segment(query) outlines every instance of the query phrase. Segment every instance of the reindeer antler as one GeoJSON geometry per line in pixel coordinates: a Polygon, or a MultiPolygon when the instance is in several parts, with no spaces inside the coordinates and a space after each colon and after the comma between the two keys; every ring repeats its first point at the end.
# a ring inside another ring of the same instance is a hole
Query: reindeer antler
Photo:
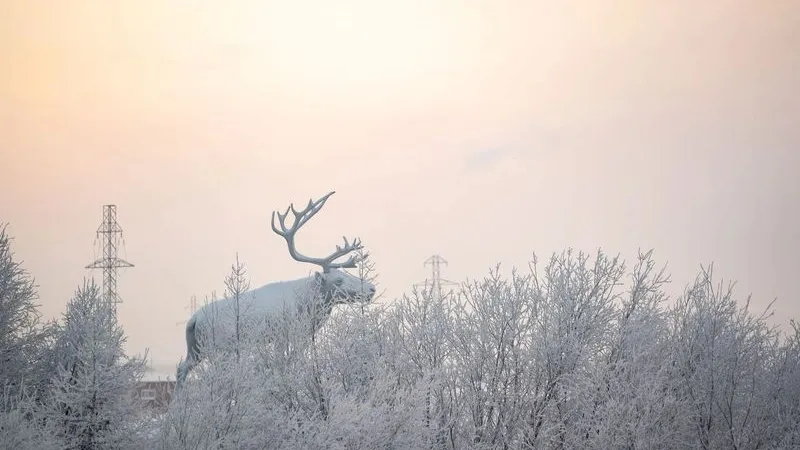
{"type": "Polygon", "coordinates": [[[357,238],[351,243],[344,237],[344,246],[336,245],[336,251],[324,258],[314,258],[302,255],[297,250],[295,244],[295,234],[308,220],[321,210],[327,200],[336,191],[332,191],[315,202],[311,198],[306,208],[298,212],[291,203],[284,213],[273,211],[272,216],[272,228],[275,233],[281,236],[286,240],[289,252],[293,259],[299,262],[305,262],[321,266],[324,273],[334,268],[354,268],[358,259],[357,255],[353,255],[345,261],[340,263],[334,263],[335,260],[362,248],[361,240],[357,238]],[[285,222],[290,210],[294,215],[294,221],[291,227],[287,228],[285,222]],[[276,212],[280,226],[280,230],[276,227],[275,220],[276,212]]]}

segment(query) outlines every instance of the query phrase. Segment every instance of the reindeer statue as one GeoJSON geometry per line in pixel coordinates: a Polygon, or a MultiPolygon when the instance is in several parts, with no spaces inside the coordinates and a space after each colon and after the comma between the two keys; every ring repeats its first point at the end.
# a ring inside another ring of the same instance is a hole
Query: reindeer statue
{"type": "MultiPolygon", "coordinates": [[[[272,214],[272,230],[286,240],[289,253],[296,261],[310,263],[321,267],[322,271],[310,276],[290,281],[276,282],[268,284],[239,296],[239,310],[245,315],[243,323],[263,323],[283,312],[297,313],[313,311],[312,337],[330,315],[334,305],[352,303],[358,301],[370,302],[375,294],[375,285],[340,270],[344,268],[355,268],[359,258],[352,254],[346,261],[338,263],[334,261],[362,248],[360,240],[356,238],[352,243],[344,237],[344,246],[337,245],[333,253],[323,258],[311,258],[298,252],[295,245],[295,233],[322,208],[333,191],[316,201],[310,200],[306,208],[298,212],[292,203],[283,214],[277,212],[280,229],[276,226],[276,212],[272,214]],[[293,225],[287,229],[286,220],[289,210],[294,214],[293,225]]],[[[186,359],[178,366],[176,390],[184,382],[190,370],[202,360],[198,340],[203,336],[208,336],[212,330],[218,336],[230,338],[234,333],[233,322],[219,319],[218,311],[231,310],[233,299],[225,298],[210,303],[197,310],[187,322],[185,331],[187,350],[186,359]]]]}

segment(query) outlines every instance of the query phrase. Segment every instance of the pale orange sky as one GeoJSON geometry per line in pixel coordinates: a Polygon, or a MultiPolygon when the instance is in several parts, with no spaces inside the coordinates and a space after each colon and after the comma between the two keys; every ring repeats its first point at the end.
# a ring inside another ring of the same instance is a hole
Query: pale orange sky
{"type": "Polygon", "coordinates": [[[544,258],[567,247],[620,253],[632,263],[637,248],[655,248],[658,262],[668,262],[677,291],[705,264],[714,260],[718,276],[737,280],[740,298],[751,292],[759,309],[778,296],[776,324],[800,317],[798,271],[800,108],[800,3],[796,1],[474,1],[324,1],[6,0],[0,4],[0,137],[2,157],[0,220],[10,222],[17,255],[39,281],[43,313],[57,316],[87,271],[103,203],[116,203],[127,243],[125,256],[137,266],[120,274],[120,317],[134,352],[149,346],[156,362],[172,367],[184,351],[182,327],[190,296],[220,291],[236,251],[248,266],[253,286],[306,275],[312,267],[291,261],[282,240],[269,230],[270,211],[338,190],[322,212],[297,239],[306,253],[328,253],[343,235],[360,236],[372,253],[389,299],[429,275],[422,261],[435,252],[451,261],[443,275],[453,280],[482,276],[497,262],[524,267],[534,251],[544,258]]]}

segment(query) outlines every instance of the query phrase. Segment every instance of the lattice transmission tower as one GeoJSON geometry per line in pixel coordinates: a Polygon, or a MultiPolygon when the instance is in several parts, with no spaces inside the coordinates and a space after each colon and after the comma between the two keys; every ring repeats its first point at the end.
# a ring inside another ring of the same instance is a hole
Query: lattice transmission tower
{"type": "Polygon", "coordinates": [[[438,299],[442,299],[444,294],[442,286],[455,286],[459,283],[456,283],[441,277],[441,267],[443,263],[446,267],[448,263],[444,258],[437,254],[430,256],[424,263],[424,266],[431,265],[431,278],[425,280],[425,282],[416,284],[415,286],[423,286],[426,291],[430,293],[431,296],[436,295],[438,299]]]}
{"type": "Polygon", "coordinates": [[[117,292],[118,269],[134,267],[134,265],[125,260],[120,258],[118,254],[120,249],[125,244],[122,235],[122,229],[117,221],[117,210],[116,205],[103,205],[103,219],[96,233],[95,246],[100,245],[102,255],[86,266],[86,269],[103,269],[103,300],[110,303],[116,315],[116,305],[122,301],[117,292]]]}

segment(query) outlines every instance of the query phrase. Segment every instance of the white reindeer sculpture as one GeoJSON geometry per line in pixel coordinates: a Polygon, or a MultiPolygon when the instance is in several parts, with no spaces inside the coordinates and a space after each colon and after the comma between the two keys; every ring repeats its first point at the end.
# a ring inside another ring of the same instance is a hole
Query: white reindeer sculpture
{"type": "MultiPolygon", "coordinates": [[[[275,220],[276,212],[272,213],[272,230],[286,240],[289,253],[296,261],[319,265],[323,270],[311,276],[289,281],[271,283],[238,296],[241,323],[258,323],[284,312],[315,312],[311,333],[315,333],[329,317],[334,305],[361,301],[370,302],[375,294],[375,285],[338,269],[356,267],[359,258],[352,254],[346,261],[338,263],[334,261],[362,248],[361,241],[356,238],[351,244],[345,236],[343,247],[338,245],[332,254],[324,258],[305,257],[296,250],[294,238],[297,231],[322,208],[334,190],[315,202],[310,199],[306,208],[297,212],[292,203],[283,214],[277,212],[280,230],[276,226],[275,220]],[[286,227],[285,220],[290,210],[294,215],[294,222],[290,228],[286,227]]],[[[218,311],[232,311],[234,299],[226,298],[209,303],[196,311],[187,323],[185,331],[187,350],[186,359],[178,366],[176,390],[184,382],[190,370],[202,360],[197,340],[203,336],[209,336],[212,328],[216,339],[229,339],[235,336],[234,323],[228,314],[227,321],[218,311]]]]}

